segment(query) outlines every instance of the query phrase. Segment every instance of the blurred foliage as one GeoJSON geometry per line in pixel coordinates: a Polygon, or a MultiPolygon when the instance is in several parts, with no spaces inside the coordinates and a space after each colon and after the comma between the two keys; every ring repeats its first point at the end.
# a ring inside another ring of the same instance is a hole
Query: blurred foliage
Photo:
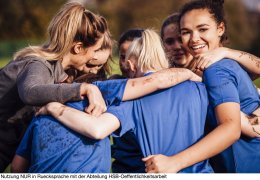
{"type": "Polygon", "coordinates": [[[38,38],[42,38],[45,34],[48,24],[51,18],[66,0],[54,0],[50,1],[34,0],[0,0],[0,37],[1,41],[4,40],[15,40],[19,39],[38,38]]]}
{"type": "MultiPolygon", "coordinates": [[[[41,42],[45,37],[46,29],[51,18],[67,0],[54,0],[50,1],[34,0],[0,0],[0,57],[4,57],[9,56],[18,49],[27,45],[41,42]]],[[[178,11],[183,4],[189,0],[134,0],[78,0],[86,5],[87,8],[104,16],[108,21],[110,29],[114,39],[118,39],[121,33],[130,28],[138,27],[143,28],[152,28],[159,31],[163,20],[169,15],[178,11]]],[[[260,57],[260,30],[259,26],[260,22],[260,15],[256,13],[248,12],[241,0],[225,0],[225,10],[228,23],[228,32],[230,39],[230,44],[227,46],[237,49],[248,51],[260,57]]]]}

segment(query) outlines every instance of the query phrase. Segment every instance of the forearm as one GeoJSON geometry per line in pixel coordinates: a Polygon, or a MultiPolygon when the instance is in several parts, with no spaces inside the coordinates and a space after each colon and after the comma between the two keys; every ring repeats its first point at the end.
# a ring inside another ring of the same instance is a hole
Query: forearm
{"type": "Polygon", "coordinates": [[[50,71],[46,66],[42,65],[42,62],[36,62],[28,65],[27,68],[20,73],[17,78],[17,86],[19,95],[21,99],[25,104],[35,106],[39,106],[47,104],[49,102],[54,102],[54,101],[63,103],[67,101],[73,101],[80,100],[80,88],[81,84],[75,83],[71,84],[63,83],[55,83],[55,79],[50,71]]]}
{"type": "Polygon", "coordinates": [[[165,69],[154,73],[150,75],[139,78],[131,79],[129,79],[126,85],[126,86],[123,98],[124,101],[134,99],[148,94],[158,90],[168,88],[174,86],[187,80],[192,80],[193,76],[194,76],[192,72],[190,70],[182,68],[171,68],[169,69],[165,69]]]}
{"type": "Polygon", "coordinates": [[[234,59],[236,61],[248,70],[248,72],[259,77],[260,73],[260,58],[257,57],[251,54],[241,51],[225,48],[226,53],[226,57],[232,59],[234,59]]]}
{"type": "Polygon", "coordinates": [[[36,106],[41,106],[46,104],[50,102],[57,102],[64,103],[68,101],[77,101],[81,99],[80,94],[80,85],[82,84],[75,83],[73,84],[48,84],[36,85],[28,87],[19,91],[20,96],[24,103],[29,105],[36,106]]]}
{"type": "Polygon", "coordinates": [[[106,137],[116,130],[120,125],[119,121],[112,115],[108,113],[105,113],[98,117],[92,116],[86,113],[70,107],[65,106],[61,104],[55,103],[55,104],[50,106],[48,109],[48,113],[55,117],[56,119],[66,126],[75,131],[81,134],[90,138],[97,139],[102,139],[106,137]]]}
{"type": "Polygon", "coordinates": [[[202,161],[214,156],[218,154],[227,148],[235,142],[238,138],[235,134],[233,130],[230,129],[233,127],[227,124],[223,124],[221,125],[220,125],[210,133],[197,143],[192,146],[189,148],[181,152],[176,155],[170,157],[172,162],[177,164],[177,171],[179,171],[194,164],[202,161]]]}
{"type": "Polygon", "coordinates": [[[241,133],[240,114],[240,106],[238,103],[228,102],[222,104],[215,107],[215,115],[219,123],[219,124],[215,129],[202,139],[198,142],[187,149],[174,156],[170,157],[179,165],[178,171],[182,169],[190,166],[194,164],[207,159],[221,152],[227,148],[235,142],[239,138],[241,133]]]}

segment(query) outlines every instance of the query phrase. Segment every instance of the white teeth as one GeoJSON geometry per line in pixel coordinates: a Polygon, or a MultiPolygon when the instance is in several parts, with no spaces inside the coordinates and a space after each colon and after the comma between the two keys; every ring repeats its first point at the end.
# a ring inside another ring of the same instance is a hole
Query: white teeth
{"type": "Polygon", "coordinates": [[[205,45],[196,45],[198,46],[193,46],[192,49],[195,50],[200,49],[205,47],[205,45]]]}

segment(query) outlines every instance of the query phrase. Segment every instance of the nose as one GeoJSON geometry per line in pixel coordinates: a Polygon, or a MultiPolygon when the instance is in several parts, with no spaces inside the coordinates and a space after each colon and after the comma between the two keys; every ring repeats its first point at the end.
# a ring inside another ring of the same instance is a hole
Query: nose
{"type": "Polygon", "coordinates": [[[97,74],[98,70],[97,68],[92,68],[90,71],[90,73],[95,74],[97,74]]]}
{"type": "Polygon", "coordinates": [[[181,42],[179,41],[175,41],[174,46],[173,44],[173,48],[176,52],[177,49],[177,51],[181,49],[181,42]]]}
{"type": "Polygon", "coordinates": [[[194,43],[198,42],[200,38],[199,33],[195,32],[192,32],[190,40],[190,42],[194,43]]]}

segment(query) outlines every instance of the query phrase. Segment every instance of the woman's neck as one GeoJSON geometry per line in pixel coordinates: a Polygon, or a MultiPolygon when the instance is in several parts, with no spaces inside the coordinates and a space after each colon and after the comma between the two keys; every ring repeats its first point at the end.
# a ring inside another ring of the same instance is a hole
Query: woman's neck
{"type": "Polygon", "coordinates": [[[61,61],[61,64],[64,70],[69,69],[70,65],[70,55],[68,54],[64,56],[61,61]]]}

